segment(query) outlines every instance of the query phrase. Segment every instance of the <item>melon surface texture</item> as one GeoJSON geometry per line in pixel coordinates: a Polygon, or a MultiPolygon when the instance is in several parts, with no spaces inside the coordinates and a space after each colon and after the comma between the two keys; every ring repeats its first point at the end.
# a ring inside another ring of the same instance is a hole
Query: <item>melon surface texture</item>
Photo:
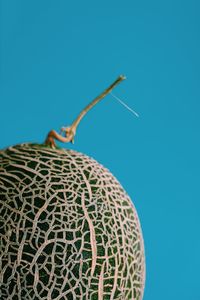
{"type": "Polygon", "coordinates": [[[72,150],[54,149],[34,144],[22,144],[0,151],[0,299],[27,300],[55,299],[60,300],[105,300],[109,299],[126,300],[141,300],[143,296],[145,273],[145,265],[143,239],[140,224],[135,208],[130,199],[120,184],[110,172],[92,158],[72,150]]]}

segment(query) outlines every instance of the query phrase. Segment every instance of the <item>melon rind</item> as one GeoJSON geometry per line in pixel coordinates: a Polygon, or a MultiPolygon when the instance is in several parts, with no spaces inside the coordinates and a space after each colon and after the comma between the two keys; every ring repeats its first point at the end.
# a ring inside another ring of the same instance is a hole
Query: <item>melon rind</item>
{"type": "Polygon", "coordinates": [[[143,296],[145,276],[145,265],[144,246],[141,228],[136,210],[129,197],[115,177],[105,168],[93,159],[74,150],[54,149],[32,144],[21,144],[6,149],[0,152],[0,299],[39,300],[45,299],[70,300],[105,300],[109,299],[128,300],[141,300],[143,296]]]}

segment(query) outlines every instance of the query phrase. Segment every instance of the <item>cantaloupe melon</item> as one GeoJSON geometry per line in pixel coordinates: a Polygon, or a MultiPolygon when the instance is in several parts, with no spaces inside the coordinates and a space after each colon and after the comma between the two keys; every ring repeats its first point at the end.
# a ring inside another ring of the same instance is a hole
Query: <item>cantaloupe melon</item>
{"type": "Polygon", "coordinates": [[[108,170],[94,160],[85,155],[72,150],[54,149],[34,144],[22,144],[5,149],[0,152],[0,299],[39,300],[43,299],[72,300],[105,300],[109,299],[128,300],[141,300],[143,296],[145,273],[145,263],[142,233],[136,210],[130,199],[120,184],[108,170]]]}

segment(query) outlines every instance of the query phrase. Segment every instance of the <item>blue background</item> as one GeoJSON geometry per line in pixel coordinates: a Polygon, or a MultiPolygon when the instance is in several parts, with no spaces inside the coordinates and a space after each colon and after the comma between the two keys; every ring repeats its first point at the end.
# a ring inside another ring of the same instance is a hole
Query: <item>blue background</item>
{"type": "Polygon", "coordinates": [[[70,125],[81,109],[100,93],[122,73],[128,78],[116,88],[114,93],[124,100],[140,114],[140,118],[136,118],[109,96],[96,106],[82,121],[78,129],[74,146],[67,144],[62,146],[75,149],[93,157],[111,170],[122,184],[135,203],[141,221],[145,242],[147,271],[146,286],[144,300],[189,300],[200,300],[200,294],[200,240],[199,236],[200,182],[200,146],[199,135],[200,121],[199,117],[200,109],[200,40],[199,36],[200,24],[200,3],[194,0],[142,1],[129,0],[125,1],[110,0],[92,1],[50,1],[5,1],[1,0],[1,27],[1,54],[0,125],[1,129],[0,148],[23,142],[43,142],[48,131],[53,128],[58,130],[62,125],[70,125]]]}

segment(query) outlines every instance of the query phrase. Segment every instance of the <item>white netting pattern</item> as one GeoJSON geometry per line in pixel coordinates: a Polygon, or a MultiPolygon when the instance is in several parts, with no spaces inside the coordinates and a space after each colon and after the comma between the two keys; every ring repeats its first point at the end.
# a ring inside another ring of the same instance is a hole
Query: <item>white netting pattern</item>
{"type": "Polygon", "coordinates": [[[72,300],[105,300],[109,299],[128,300],[141,300],[143,295],[145,272],[144,252],[142,234],[136,211],[130,199],[119,183],[110,172],[94,160],[80,153],[70,150],[54,150],[37,145],[21,144],[0,152],[0,299],[39,300],[43,299],[72,300]]]}

